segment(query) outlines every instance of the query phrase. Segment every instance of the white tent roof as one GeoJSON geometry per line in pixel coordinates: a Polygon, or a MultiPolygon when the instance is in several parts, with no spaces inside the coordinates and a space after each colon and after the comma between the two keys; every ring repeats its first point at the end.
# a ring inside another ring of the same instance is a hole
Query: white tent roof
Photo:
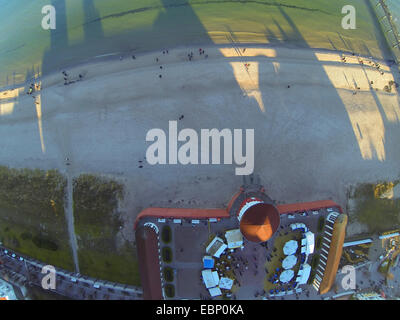
{"type": "Polygon", "coordinates": [[[235,230],[230,230],[225,233],[225,237],[227,241],[228,248],[231,249],[238,248],[242,246],[243,244],[243,237],[241,231],[240,233],[240,229],[233,229],[235,230]]]}
{"type": "Polygon", "coordinates": [[[210,287],[209,292],[212,297],[214,297],[222,295],[222,293],[219,287],[213,287],[215,288],[211,288],[210,287]]]}
{"type": "Polygon", "coordinates": [[[299,272],[297,277],[296,279],[296,283],[297,281],[299,285],[307,283],[308,280],[311,272],[311,266],[308,264],[304,264],[302,268],[301,272],[299,272]]]}
{"type": "Polygon", "coordinates": [[[314,235],[312,232],[309,231],[305,233],[307,246],[307,250],[306,253],[308,254],[312,254],[314,251],[315,242],[314,235]]]}
{"type": "Polygon", "coordinates": [[[286,283],[290,281],[294,276],[294,271],[290,269],[291,270],[287,270],[283,271],[281,275],[280,276],[280,280],[282,283],[286,283]]]}
{"type": "Polygon", "coordinates": [[[295,253],[298,247],[298,245],[297,241],[293,240],[289,240],[284,246],[283,251],[285,255],[291,255],[295,253]]]}
{"type": "Polygon", "coordinates": [[[230,290],[232,288],[234,280],[230,279],[231,278],[221,277],[220,281],[219,282],[219,287],[222,289],[230,290]]]}
{"type": "Polygon", "coordinates": [[[224,252],[227,247],[227,246],[220,237],[215,237],[207,247],[206,250],[206,252],[215,257],[219,258],[222,253],[224,252]]]}
{"type": "Polygon", "coordinates": [[[206,270],[202,270],[202,274],[203,280],[205,284],[206,288],[211,288],[217,286],[219,282],[219,277],[217,271],[211,271],[211,269],[204,269],[206,270]]]}
{"type": "Polygon", "coordinates": [[[297,257],[293,255],[289,255],[284,259],[282,263],[282,267],[285,269],[291,269],[297,262],[297,257]]]}
{"type": "Polygon", "coordinates": [[[290,225],[292,231],[297,229],[304,228],[307,233],[308,229],[307,226],[303,223],[295,223],[290,225]]]}

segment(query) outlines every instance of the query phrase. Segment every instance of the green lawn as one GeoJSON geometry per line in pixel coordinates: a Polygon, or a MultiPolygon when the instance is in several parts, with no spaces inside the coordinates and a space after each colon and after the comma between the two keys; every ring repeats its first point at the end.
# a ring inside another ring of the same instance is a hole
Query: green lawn
{"type": "Polygon", "coordinates": [[[75,179],[73,183],[74,191],[73,190],[74,207],[75,229],[78,241],[78,254],[80,269],[81,273],[96,278],[134,285],[140,285],[140,280],[136,255],[136,249],[127,241],[122,245],[117,245],[117,241],[116,236],[122,224],[120,217],[121,212],[118,209],[119,201],[123,200],[123,185],[115,181],[110,179],[88,174],[84,174],[75,179]]]}
{"type": "Polygon", "coordinates": [[[6,247],[31,257],[68,270],[73,270],[72,254],[70,250],[64,211],[64,202],[66,183],[65,177],[56,170],[43,171],[45,170],[16,169],[0,166],[0,239],[6,247]]]}
{"type": "Polygon", "coordinates": [[[400,199],[395,199],[379,198],[388,188],[398,184],[399,180],[394,182],[385,182],[374,184],[364,184],[357,186],[357,187],[354,193],[354,198],[356,201],[355,216],[358,221],[367,225],[370,233],[378,233],[393,229],[400,226],[400,199]]]}

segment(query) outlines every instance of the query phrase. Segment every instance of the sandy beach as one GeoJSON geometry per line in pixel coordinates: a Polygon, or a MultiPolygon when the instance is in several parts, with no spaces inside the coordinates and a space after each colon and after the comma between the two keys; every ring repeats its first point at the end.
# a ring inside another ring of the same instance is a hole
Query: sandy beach
{"type": "Polygon", "coordinates": [[[217,46],[204,47],[205,55],[199,55],[197,47],[169,49],[168,55],[160,51],[134,56],[124,56],[66,69],[69,80],[76,80],[81,73],[84,79],[66,86],[60,71],[41,80],[41,90],[34,93],[35,99],[26,93],[28,87],[0,92],[0,164],[12,167],[58,169],[71,177],[84,173],[95,173],[112,177],[124,183],[126,192],[123,208],[125,225],[121,232],[130,239],[134,219],[141,209],[152,206],[205,207],[224,207],[242,182],[242,176],[235,176],[235,165],[169,165],[149,166],[144,157],[149,144],[145,140],[147,131],[154,128],[168,129],[168,120],[178,120],[178,129],[244,129],[251,128],[255,130],[255,174],[259,175],[269,195],[279,203],[331,199],[346,207],[346,192],[349,185],[398,177],[400,172],[400,148],[398,143],[400,110],[397,90],[393,84],[389,93],[383,89],[392,81],[398,81],[393,75],[393,69],[384,62],[346,53],[260,45],[241,47],[217,46]],[[187,54],[193,51],[194,59],[188,62],[187,54]],[[65,158],[70,160],[71,166],[66,165],[65,158]]]}

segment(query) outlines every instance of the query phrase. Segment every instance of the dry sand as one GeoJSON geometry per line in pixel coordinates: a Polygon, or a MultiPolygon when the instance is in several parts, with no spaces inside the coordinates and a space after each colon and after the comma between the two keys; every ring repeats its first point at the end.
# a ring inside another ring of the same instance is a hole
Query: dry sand
{"type": "Polygon", "coordinates": [[[205,48],[208,58],[198,55],[198,48],[177,48],[164,55],[160,52],[136,56],[135,61],[130,57],[94,62],[67,70],[71,78],[84,73],[84,80],[65,87],[61,73],[54,74],[42,80],[42,88],[35,101],[22,90],[0,94],[0,164],[14,167],[55,168],[67,173],[65,158],[69,157],[71,164],[68,174],[75,175],[85,172],[104,174],[124,182],[126,186],[124,237],[130,238],[134,219],[141,209],[152,206],[224,207],[242,183],[242,177],[234,175],[235,165],[175,165],[151,166],[143,160],[149,143],[145,141],[146,132],[153,128],[161,128],[167,131],[169,120],[177,120],[183,114],[185,119],[178,121],[178,129],[192,128],[199,132],[203,128],[255,128],[255,174],[259,175],[269,195],[282,203],[328,199],[333,199],[345,207],[347,186],[354,183],[398,178],[400,170],[400,120],[399,98],[395,88],[388,94],[382,90],[393,77],[392,70],[380,61],[382,74],[365,59],[362,66],[357,57],[347,55],[345,64],[340,53],[306,49],[259,47],[240,48],[205,48]],[[187,55],[192,50],[195,59],[188,63],[187,55]],[[247,71],[244,63],[251,63],[247,71]]]}

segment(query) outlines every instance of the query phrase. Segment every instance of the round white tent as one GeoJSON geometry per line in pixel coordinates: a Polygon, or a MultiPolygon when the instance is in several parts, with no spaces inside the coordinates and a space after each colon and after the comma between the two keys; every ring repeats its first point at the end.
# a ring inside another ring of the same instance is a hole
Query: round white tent
{"type": "Polygon", "coordinates": [[[280,276],[280,282],[285,283],[289,282],[294,276],[294,271],[292,270],[285,270],[285,272],[284,270],[280,276]]]}
{"type": "Polygon", "coordinates": [[[291,269],[295,264],[296,266],[297,261],[297,257],[293,255],[289,255],[284,259],[282,263],[282,267],[285,269],[291,269]]]}
{"type": "Polygon", "coordinates": [[[298,247],[298,245],[297,241],[293,240],[291,240],[287,242],[286,243],[284,246],[283,251],[285,255],[291,255],[295,253],[298,247]]]}

